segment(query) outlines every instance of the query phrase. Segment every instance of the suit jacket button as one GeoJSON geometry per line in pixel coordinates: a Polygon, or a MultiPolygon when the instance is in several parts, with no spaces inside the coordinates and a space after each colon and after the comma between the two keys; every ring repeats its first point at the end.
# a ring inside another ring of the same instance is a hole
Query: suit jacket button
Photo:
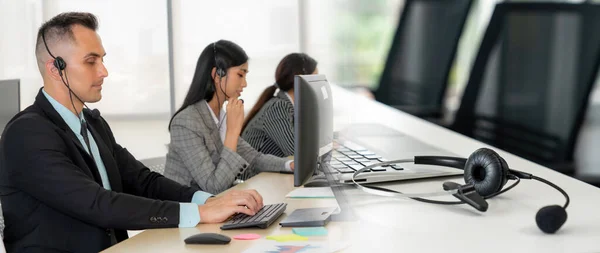
{"type": "Polygon", "coordinates": [[[167,217],[163,217],[163,223],[167,223],[168,222],[168,218],[167,217]]]}
{"type": "Polygon", "coordinates": [[[156,217],[152,216],[154,217],[150,217],[150,221],[154,223],[158,221],[157,220],[156,217]]]}
{"type": "Polygon", "coordinates": [[[157,218],[157,222],[162,223],[162,217],[157,217],[156,220],[157,218]]]}

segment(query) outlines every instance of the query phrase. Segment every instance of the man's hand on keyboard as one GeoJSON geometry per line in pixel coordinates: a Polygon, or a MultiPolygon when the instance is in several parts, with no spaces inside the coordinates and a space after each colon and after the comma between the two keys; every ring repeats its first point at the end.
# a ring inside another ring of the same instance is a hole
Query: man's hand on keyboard
{"type": "Polygon", "coordinates": [[[237,190],[232,190],[221,196],[208,199],[205,204],[198,207],[201,219],[201,223],[217,223],[222,222],[231,216],[237,213],[243,213],[249,215],[255,215],[263,206],[263,200],[260,194],[255,190],[245,190],[241,191],[237,190]]]}

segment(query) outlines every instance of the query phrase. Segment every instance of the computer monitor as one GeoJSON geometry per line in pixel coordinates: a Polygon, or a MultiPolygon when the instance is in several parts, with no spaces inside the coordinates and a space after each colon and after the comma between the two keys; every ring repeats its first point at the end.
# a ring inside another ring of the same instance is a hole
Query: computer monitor
{"type": "Polygon", "coordinates": [[[299,75],[294,77],[294,116],[295,138],[294,163],[294,187],[302,186],[315,172],[321,166],[329,163],[333,146],[333,106],[331,89],[325,75],[299,75]]]}
{"type": "Polygon", "coordinates": [[[11,80],[0,80],[0,136],[1,136],[7,123],[11,120],[13,116],[17,114],[20,110],[20,79],[13,79],[11,80]]]}

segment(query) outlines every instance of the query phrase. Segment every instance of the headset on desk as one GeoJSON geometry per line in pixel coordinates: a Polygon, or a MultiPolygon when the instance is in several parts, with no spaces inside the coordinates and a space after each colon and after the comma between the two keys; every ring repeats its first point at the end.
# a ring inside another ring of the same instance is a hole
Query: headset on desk
{"type": "Polygon", "coordinates": [[[558,186],[544,179],[525,172],[510,169],[504,159],[491,149],[481,148],[472,153],[468,159],[457,157],[433,156],[416,156],[412,159],[406,159],[390,161],[369,165],[355,172],[352,177],[352,182],[360,189],[366,192],[382,196],[409,198],[426,203],[450,205],[466,203],[483,212],[487,211],[488,205],[485,199],[497,196],[513,188],[523,179],[532,179],[547,184],[562,193],[566,199],[564,206],[554,205],[541,208],[536,215],[536,224],[543,232],[551,234],[557,231],[565,222],[567,218],[566,209],[570,201],[568,194],[558,186]],[[444,182],[443,187],[444,191],[408,194],[381,187],[357,183],[355,179],[358,175],[372,168],[386,165],[411,162],[415,164],[445,166],[464,170],[465,186],[452,182],[444,182]],[[462,201],[440,201],[427,199],[423,197],[441,196],[451,194],[462,201]],[[506,189],[502,189],[509,179],[516,181],[506,189]]]}

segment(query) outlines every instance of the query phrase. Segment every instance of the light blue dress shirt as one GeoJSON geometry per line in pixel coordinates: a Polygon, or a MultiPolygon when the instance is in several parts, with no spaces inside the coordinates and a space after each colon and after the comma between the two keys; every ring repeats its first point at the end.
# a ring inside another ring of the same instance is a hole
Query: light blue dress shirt
{"type": "MultiPolygon", "coordinates": [[[[195,227],[200,221],[200,217],[198,209],[198,205],[204,204],[208,198],[212,197],[213,195],[202,191],[198,191],[194,193],[191,203],[180,203],[180,218],[179,227],[195,227]]],[[[90,153],[82,135],[80,134],[81,130],[81,123],[76,115],[49,95],[42,89],[44,95],[77,137],[88,154],[90,153]]],[[[88,129],[88,133],[91,151],[100,175],[104,189],[111,190],[111,188],[106,169],[99,152],[97,144],[88,129]]],[[[80,116],[83,121],[85,121],[85,119],[82,112],[80,112],[80,116]]]]}

